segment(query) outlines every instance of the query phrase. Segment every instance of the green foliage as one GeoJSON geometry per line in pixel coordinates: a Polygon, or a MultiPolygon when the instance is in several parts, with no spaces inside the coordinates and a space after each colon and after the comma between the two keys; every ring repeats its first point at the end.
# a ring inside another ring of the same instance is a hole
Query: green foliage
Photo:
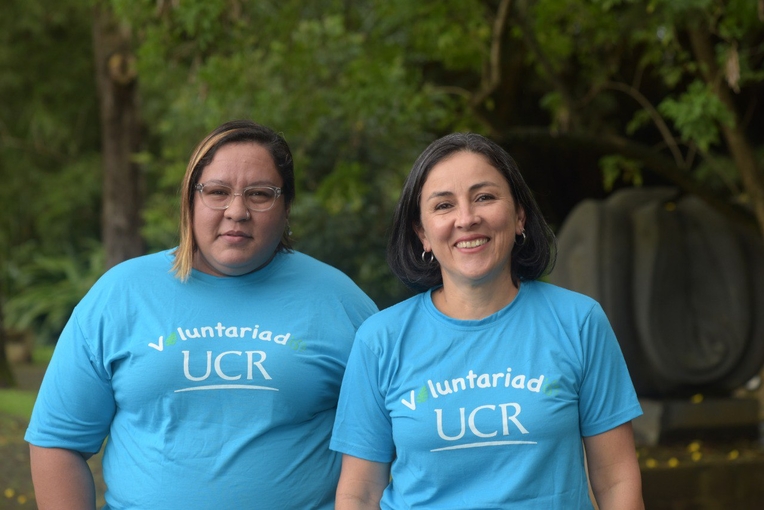
{"type": "Polygon", "coordinates": [[[678,99],[668,98],[662,101],[658,108],[660,112],[673,121],[683,141],[696,144],[702,151],[706,152],[715,144],[719,142],[719,125],[734,125],[734,120],[732,115],[705,83],[697,80],[690,84],[686,92],[682,93],[678,99]]]}
{"type": "Polygon", "coordinates": [[[100,230],[100,171],[98,114],[94,80],[89,3],[78,0],[6,0],[0,7],[0,97],[4,98],[0,116],[0,201],[3,211],[0,217],[0,300],[4,301],[5,323],[10,326],[39,328],[47,340],[54,338],[71,309],[87,289],[82,286],[72,287],[70,271],[63,266],[73,262],[72,255],[87,251],[91,241],[98,238],[100,230]]]}
{"type": "Polygon", "coordinates": [[[696,168],[693,173],[697,180],[704,183],[708,188],[721,195],[727,193],[733,196],[740,196],[742,188],[739,172],[731,158],[719,155],[708,155],[696,168]]]}
{"type": "MultiPolygon", "coordinates": [[[[141,156],[153,191],[145,200],[143,236],[155,248],[177,237],[172,208],[177,206],[177,190],[184,165],[197,141],[217,124],[235,118],[251,118],[283,133],[294,153],[298,190],[290,222],[298,237],[298,248],[344,269],[378,300],[390,302],[399,296],[401,289],[382,282],[389,277],[384,259],[385,231],[405,174],[422,148],[454,120],[452,98],[425,83],[420,71],[408,63],[411,58],[406,46],[391,44],[391,40],[406,31],[402,25],[381,18],[390,7],[385,2],[360,2],[349,8],[345,2],[322,2],[320,8],[289,0],[278,4],[221,2],[203,8],[194,1],[156,9],[153,4],[115,1],[118,13],[139,33],[139,69],[145,117],[154,138],[147,153],[141,156]],[[358,240],[377,230],[380,237],[360,247],[358,240]],[[337,233],[337,239],[327,243],[327,232],[337,233]],[[201,40],[199,30],[208,30],[201,40]]],[[[474,54],[483,44],[472,39],[479,17],[472,15],[473,23],[466,33],[452,26],[450,40],[426,48],[422,38],[414,37],[419,56],[426,51],[443,52],[446,45],[456,44],[471,56],[454,56],[449,65],[475,65],[474,54]]],[[[416,14],[409,8],[401,9],[400,18],[416,14]]],[[[432,27],[445,25],[441,16],[432,27]]]]}
{"type": "Polygon", "coordinates": [[[18,330],[34,329],[38,334],[38,342],[47,343],[55,341],[69,317],[73,308],[104,271],[104,255],[100,244],[92,243],[89,249],[56,256],[50,256],[35,254],[36,248],[29,245],[25,251],[32,254],[28,261],[10,266],[11,287],[22,290],[7,299],[4,310],[6,325],[10,328],[18,330]]]}
{"type": "Polygon", "coordinates": [[[612,155],[600,158],[599,162],[603,177],[603,186],[606,191],[612,191],[616,183],[619,179],[634,186],[641,186],[643,182],[642,171],[642,165],[637,161],[618,155],[612,155]]]}
{"type": "Polygon", "coordinates": [[[30,391],[26,391],[7,389],[0,389],[0,414],[8,415],[20,418],[29,421],[36,398],[36,393],[30,391]]]}
{"type": "MultiPolygon", "coordinates": [[[[738,119],[753,144],[761,148],[757,102],[764,80],[764,30],[751,0],[512,0],[499,55],[500,81],[487,97],[474,101],[489,77],[492,39],[498,3],[479,0],[346,0],[242,2],[238,0],[103,0],[133,32],[145,133],[144,146],[134,159],[141,164],[145,186],[142,234],[149,252],[171,247],[177,242],[179,186],[190,153],[200,138],[223,121],[247,117],[283,132],[294,153],[298,188],[290,222],[298,240],[295,247],[343,269],[383,307],[409,294],[389,273],[384,257],[389,223],[404,178],[419,153],[433,138],[452,131],[476,131],[500,137],[526,127],[548,127],[550,154],[557,151],[555,135],[572,132],[595,139],[607,136],[628,138],[651,155],[666,154],[697,183],[738,200],[745,195],[739,175],[720,137],[720,128],[738,119]],[[718,68],[725,73],[708,85],[688,41],[687,30],[700,27],[709,32],[718,68]],[[727,111],[713,91],[727,82],[744,113],[727,111]]],[[[75,0],[8,0],[0,6],[0,145],[0,201],[4,208],[0,221],[0,299],[12,297],[5,307],[10,323],[33,326],[52,338],[73,305],[99,273],[100,150],[90,31],[90,1],[75,0]]],[[[614,154],[609,146],[599,164],[606,191],[625,184],[640,185],[648,168],[633,154],[614,154]]],[[[532,164],[525,172],[550,171],[532,164]]]]}

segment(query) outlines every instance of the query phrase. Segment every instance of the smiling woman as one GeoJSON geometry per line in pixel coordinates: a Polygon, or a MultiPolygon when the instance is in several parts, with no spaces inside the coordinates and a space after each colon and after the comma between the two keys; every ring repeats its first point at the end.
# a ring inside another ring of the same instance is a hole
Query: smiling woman
{"type": "Polygon", "coordinates": [[[342,386],[331,447],[344,454],[336,509],[367,508],[498,508],[559,510],[592,509],[582,440],[593,490],[599,509],[643,510],[640,476],[630,421],[642,413],[617,341],[600,306],[590,298],[536,280],[553,266],[554,238],[513,159],[503,149],[480,134],[451,134],[432,143],[415,162],[396,209],[388,251],[390,268],[405,284],[421,293],[368,319],[357,333],[342,386]]]}
{"type": "MultiPolygon", "coordinates": [[[[421,241],[425,253],[431,252],[440,265],[444,289],[481,285],[507,289],[507,292],[489,292],[500,301],[486,305],[491,308],[490,314],[506,305],[515,297],[517,289],[513,281],[510,260],[516,237],[521,237],[524,232],[525,210],[515,204],[508,182],[483,155],[462,151],[446,158],[432,168],[422,190],[420,223],[415,229],[421,241]]],[[[470,318],[461,314],[468,312],[459,304],[448,301],[450,293],[438,290],[433,297],[440,310],[453,317],[470,318]]]]}

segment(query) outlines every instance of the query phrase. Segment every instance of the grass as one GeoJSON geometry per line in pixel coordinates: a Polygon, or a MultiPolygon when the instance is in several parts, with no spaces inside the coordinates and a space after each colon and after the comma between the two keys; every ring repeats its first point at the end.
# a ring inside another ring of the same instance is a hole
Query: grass
{"type": "MultiPolygon", "coordinates": [[[[6,389],[0,389],[0,413],[29,421],[37,393],[33,391],[27,391],[16,389],[6,389]]],[[[32,354],[33,364],[38,365],[45,365],[49,362],[53,352],[54,346],[36,346],[32,354]]]]}
{"type": "Polygon", "coordinates": [[[32,353],[32,360],[33,364],[47,364],[51,359],[55,345],[43,345],[41,346],[36,346],[32,353]]]}
{"type": "Polygon", "coordinates": [[[12,416],[28,421],[31,415],[32,409],[37,395],[35,392],[12,389],[2,389],[0,392],[0,412],[12,416]]]}

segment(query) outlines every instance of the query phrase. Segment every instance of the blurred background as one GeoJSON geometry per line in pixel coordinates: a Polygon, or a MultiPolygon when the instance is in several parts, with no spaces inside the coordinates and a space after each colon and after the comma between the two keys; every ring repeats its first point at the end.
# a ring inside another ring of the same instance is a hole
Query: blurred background
{"type": "Polygon", "coordinates": [[[193,146],[210,130],[229,119],[249,118],[283,133],[295,156],[297,194],[290,221],[299,249],[345,271],[383,308],[410,295],[389,272],[384,259],[388,228],[403,180],[420,152],[435,138],[454,131],[477,131],[500,143],[515,159],[561,243],[558,267],[551,280],[599,298],[612,320],[640,395],[659,413],[644,430],[642,462],[648,509],[758,508],[764,489],[746,481],[764,477],[764,462],[759,444],[761,370],[764,348],[764,0],[95,0],[4,0],[0,6],[0,470],[0,508],[35,508],[23,433],[45,363],[73,307],[107,268],[128,258],[176,246],[180,182],[193,146]],[[681,406],[705,402],[705,415],[681,406]]]}

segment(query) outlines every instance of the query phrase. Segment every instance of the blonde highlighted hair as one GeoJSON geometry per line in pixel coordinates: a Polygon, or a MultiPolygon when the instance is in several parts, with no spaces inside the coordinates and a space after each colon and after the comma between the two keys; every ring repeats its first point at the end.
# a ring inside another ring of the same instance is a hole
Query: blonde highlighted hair
{"type": "MultiPolygon", "coordinates": [[[[203,171],[211,162],[215,154],[222,146],[233,143],[255,143],[268,150],[283,181],[282,192],[286,209],[290,208],[295,196],[295,188],[293,162],[290,148],[282,136],[269,128],[248,120],[237,120],[222,124],[205,137],[195,148],[187,166],[181,186],[181,195],[179,235],[180,239],[178,247],[172,252],[175,258],[172,270],[181,281],[186,281],[191,273],[194,255],[198,247],[193,235],[193,219],[195,187],[203,171]]],[[[284,233],[276,251],[292,251],[292,240],[287,232],[284,233]]]]}

